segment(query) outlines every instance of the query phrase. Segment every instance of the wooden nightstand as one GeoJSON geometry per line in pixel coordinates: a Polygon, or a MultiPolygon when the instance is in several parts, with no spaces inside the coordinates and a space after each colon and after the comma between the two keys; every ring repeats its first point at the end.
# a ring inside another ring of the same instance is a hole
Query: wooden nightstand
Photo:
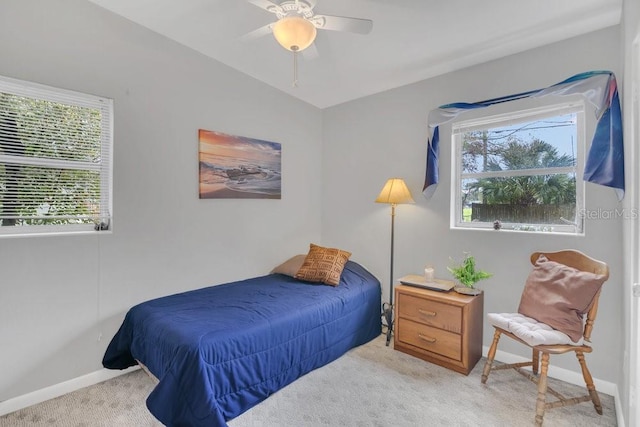
{"type": "Polygon", "coordinates": [[[472,370],[482,355],[483,303],[483,293],[476,296],[461,295],[455,292],[440,292],[399,284],[395,289],[395,321],[394,348],[398,350],[430,362],[438,364],[466,375],[472,370]]]}

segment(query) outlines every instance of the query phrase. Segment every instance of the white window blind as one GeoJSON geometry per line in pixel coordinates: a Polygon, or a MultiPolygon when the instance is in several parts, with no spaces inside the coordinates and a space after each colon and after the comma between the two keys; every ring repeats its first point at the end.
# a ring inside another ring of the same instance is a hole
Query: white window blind
{"type": "Polygon", "coordinates": [[[8,78],[0,77],[0,235],[47,234],[109,229],[111,218],[113,101],[108,99],[8,78]]]}

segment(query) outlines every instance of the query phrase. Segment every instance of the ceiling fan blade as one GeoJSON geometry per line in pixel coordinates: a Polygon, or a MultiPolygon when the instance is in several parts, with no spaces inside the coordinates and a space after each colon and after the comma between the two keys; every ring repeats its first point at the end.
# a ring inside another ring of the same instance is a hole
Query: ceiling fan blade
{"type": "Polygon", "coordinates": [[[363,34],[367,34],[372,30],[373,24],[372,20],[356,18],[336,16],[326,15],[314,15],[313,20],[318,23],[318,28],[336,31],[343,31],[363,34]]]}
{"type": "Polygon", "coordinates": [[[311,60],[316,59],[319,55],[318,49],[317,48],[316,43],[312,43],[311,45],[302,51],[302,55],[304,56],[306,60],[311,60]]]}
{"type": "Polygon", "coordinates": [[[242,41],[248,41],[256,39],[272,33],[272,31],[273,23],[271,23],[266,25],[241,36],[240,39],[242,41]]]}
{"type": "Polygon", "coordinates": [[[277,4],[271,1],[267,0],[246,0],[250,3],[265,10],[270,12],[275,13],[275,10],[281,7],[277,4]]]}

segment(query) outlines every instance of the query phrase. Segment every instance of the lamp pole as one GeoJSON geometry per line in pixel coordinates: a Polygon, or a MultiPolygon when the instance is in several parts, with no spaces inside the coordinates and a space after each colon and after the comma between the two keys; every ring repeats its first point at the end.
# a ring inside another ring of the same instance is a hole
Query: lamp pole
{"type": "Polygon", "coordinates": [[[390,277],[389,286],[390,290],[389,295],[389,302],[383,311],[383,312],[387,325],[386,346],[389,346],[390,341],[393,330],[394,319],[393,310],[393,281],[394,259],[394,233],[395,213],[396,203],[391,203],[391,231],[390,254],[390,277]]]}
{"type": "Polygon", "coordinates": [[[394,233],[395,211],[396,205],[394,202],[391,206],[391,232],[390,255],[390,297],[389,301],[391,306],[393,306],[393,282],[394,260],[394,233]]]}

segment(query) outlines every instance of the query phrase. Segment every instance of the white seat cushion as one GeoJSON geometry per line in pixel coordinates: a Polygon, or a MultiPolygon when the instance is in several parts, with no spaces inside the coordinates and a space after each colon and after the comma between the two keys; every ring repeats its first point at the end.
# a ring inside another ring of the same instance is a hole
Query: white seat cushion
{"type": "Polygon", "coordinates": [[[581,338],[577,343],[572,341],[567,334],[554,329],[549,326],[534,319],[518,313],[487,313],[488,321],[493,325],[510,332],[531,346],[567,344],[570,345],[582,345],[583,339],[581,338]]]}

